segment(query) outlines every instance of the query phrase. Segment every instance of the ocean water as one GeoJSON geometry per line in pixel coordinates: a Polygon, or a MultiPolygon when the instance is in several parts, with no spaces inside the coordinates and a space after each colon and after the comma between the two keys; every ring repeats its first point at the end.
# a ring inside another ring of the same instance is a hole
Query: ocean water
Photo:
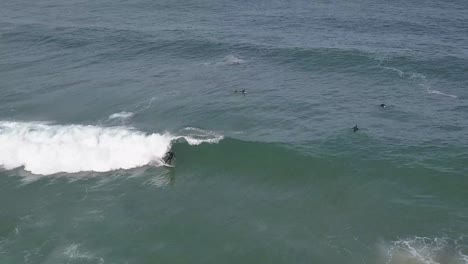
{"type": "Polygon", "coordinates": [[[404,1],[364,0],[272,1],[152,0],[117,1],[103,0],[4,0],[0,1],[0,226],[0,263],[136,263],[287,263],[468,264],[468,2],[460,0],[412,0],[404,1]],[[163,153],[172,148],[176,154],[175,169],[161,167],[163,153]],[[356,124],[360,129],[354,134],[351,129],[356,124]],[[232,93],[246,88],[247,94],[232,93]]]}

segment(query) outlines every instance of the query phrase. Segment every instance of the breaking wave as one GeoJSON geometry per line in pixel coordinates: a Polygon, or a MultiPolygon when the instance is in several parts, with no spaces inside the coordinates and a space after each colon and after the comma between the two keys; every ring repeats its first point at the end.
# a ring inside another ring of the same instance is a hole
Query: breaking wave
{"type": "Polygon", "coordinates": [[[8,170],[21,167],[35,174],[49,175],[61,172],[74,173],[85,171],[103,172],[120,169],[129,169],[149,165],[160,165],[162,157],[171,146],[174,140],[184,140],[191,145],[197,145],[205,142],[210,143],[216,143],[223,139],[221,135],[194,133],[186,135],[173,135],[169,133],[160,134],[154,133],[150,134],[124,127],[107,127],[76,125],[56,125],[34,122],[0,122],[0,166],[8,170]]]}

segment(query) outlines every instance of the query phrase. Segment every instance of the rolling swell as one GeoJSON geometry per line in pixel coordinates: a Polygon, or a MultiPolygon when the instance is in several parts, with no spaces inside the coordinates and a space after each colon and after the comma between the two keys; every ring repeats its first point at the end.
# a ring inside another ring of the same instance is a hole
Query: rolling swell
{"type": "MultiPolygon", "coordinates": [[[[441,161],[445,161],[441,155],[448,150],[433,147],[429,150],[427,146],[399,148],[396,146],[382,145],[387,143],[360,139],[349,142],[342,138],[332,139],[327,139],[321,142],[315,142],[315,150],[311,152],[305,149],[300,151],[288,145],[277,143],[256,142],[244,141],[232,138],[225,138],[217,144],[205,144],[194,147],[180,142],[174,144],[174,149],[179,153],[178,160],[180,167],[198,170],[218,169],[239,174],[247,173],[254,175],[274,175],[285,178],[292,177],[305,178],[338,176],[343,177],[358,170],[362,171],[363,176],[388,178],[413,179],[417,181],[428,181],[440,179],[445,173],[452,176],[463,177],[463,165],[452,161],[453,170],[434,166],[433,161],[425,163],[416,156],[409,155],[405,156],[405,152],[417,153],[426,152],[434,152],[434,158],[438,157],[441,161]],[[388,150],[384,153],[384,148],[394,148],[388,150]],[[395,156],[403,156],[397,160],[395,156]]],[[[453,149],[454,154],[446,159],[463,160],[462,156],[455,155],[464,149],[453,149]]]]}
{"type": "Polygon", "coordinates": [[[34,49],[41,47],[50,50],[62,49],[67,50],[80,50],[92,56],[93,60],[118,61],[124,61],[151,58],[158,54],[166,56],[170,55],[185,59],[207,59],[223,57],[231,53],[239,54],[247,58],[257,57],[274,62],[281,65],[289,65],[297,70],[327,72],[352,72],[366,74],[371,70],[379,66],[393,67],[405,71],[417,72],[458,81],[464,81],[464,74],[468,69],[467,58],[452,55],[430,54],[423,56],[419,54],[394,54],[346,48],[336,48],[288,46],[273,45],[264,43],[228,42],[197,36],[187,38],[183,30],[161,30],[156,33],[147,31],[119,28],[97,27],[78,27],[52,26],[37,24],[27,24],[8,28],[2,33],[3,41],[13,44],[20,43],[34,49]]]}
{"type": "Polygon", "coordinates": [[[384,185],[376,189],[385,188],[386,184],[414,193],[429,191],[433,193],[440,191],[440,195],[449,195],[455,200],[465,196],[463,189],[459,182],[464,178],[462,156],[441,157],[441,153],[447,152],[433,147],[431,151],[441,160],[441,164],[448,164],[453,167],[437,167],[433,160],[426,162],[418,160],[418,156],[405,155],[406,152],[419,153],[429,151],[411,147],[391,150],[387,152],[383,151],[389,145],[377,146],[378,141],[366,139],[350,142],[343,138],[334,139],[316,143],[317,151],[311,153],[295,149],[283,144],[245,141],[231,138],[226,138],[217,144],[205,144],[194,146],[178,143],[174,143],[174,148],[178,155],[177,162],[178,170],[202,173],[229,175],[233,177],[246,177],[251,180],[265,181],[273,181],[278,183],[307,184],[321,183],[344,185],[351,189],[373,184],[384,185]],[[442,190],[434,189],[437,185],[443,185],[442,190]],[[396,156],[403,157],[398,160],[396,156]]]}
{"type": "Polygon", "coordinates": [[[308,156],[274,143],[253,142],[243,141],[231,138],[226,138],[218,144],[211,146],[200,145],[194,148],[189,147],[185,144],[175,143],[174,148],[178,155],[178,164],[183,168],[198,169],[202,170],[209,169],[219,169],[233,173],[246,173],[253,174],[260,173],[264,175],[272,173],[285,175],[286,171],[288,175],[304,175],[310,165],[306,161],[310,161],[308,156]],[[293,164],[294,162],[295,166],[290,167],[286,164],[293,164]]]}
{"type": "MultiPolygon", "coordinates": [[[[457,230],[457,223],[464,220],[464,216],[468,213],[464,204],[466,184],[462,184],[465,175],[454,176],[452,172],[444,172],[421,163],[402,164],[389,160],[374,160],[362,159],[358,156],[334,153],[311,155],[292,149],[282,144],[244,141],[231,138],[227,138],[217,144],[193,146],[177,143],[173,146],[177,155],[176,175],[184,175],[182,180],[189,178],[199,184],[210,186],[223,186],[224,194],[229,197],[233,193],[246,195],[257,203],[298,213],[304,217],[310,216],[314,222],[304,224],[308,226],[307,233],[318,240],[331,240],[340,247],[346,248],[353,252],[361,250],[363,244],[374,245],[378,253],[379,239],[387,241],[400,236],[404,237],[410,234],[416,236],[447,237],[456,238],[459,232],[451,233],[450,228],[457,230]],[[355,239],[348,243],[340,239],[351,234],[358,234],[359,241],[355,239]],[[428,234],[421,224],[432,225],[434,232],[428,234]],[[336,232],[337,239],[323,237],[331,234],[327,232],[336,232]],[[417,216],[410,217],[415,210],[419,212],[417,216]],[[333,231],[320,229],[326,226],[330,227],[333,231]],[[378,224],[385,222],[385,227],[378,224]]],[[[379,263],[401,263],[397,257],[398,251],[391,255],[395,249],[385,244],[379,263]]],[[[285,221],[282,225],[297,223],[298,219],[285,220],[280,218],[285,221]]],[[[419,247],[417,253],[426,254],[419,247]]]]}

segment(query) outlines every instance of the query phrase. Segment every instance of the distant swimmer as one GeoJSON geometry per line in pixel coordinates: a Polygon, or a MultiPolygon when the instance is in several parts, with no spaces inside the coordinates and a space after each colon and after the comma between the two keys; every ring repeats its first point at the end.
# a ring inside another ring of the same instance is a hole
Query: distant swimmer
{"type": "Polygon", "coordinates": [[[163,159],[165,163],[170,165],[172,161],[175,156],[175,153],[173,151],[169,151],[164,155],[163,159]]]}
{"type": "Polygon", "coordinates": [[[239,93],[246,94],[246,90],[244,89],[242,90],[235,90],[232,92],[239,93]]]}
{"type": "Polygon", "coordinates": [[[357,132],[359,129],[356,124],[353,128],[353,132],[357,132]]]}
{"type": "Polygon", "coordinates": [[[381,109],[382,108],[386,108],[386,105],[384,104],[380,104],[381,109]]]}

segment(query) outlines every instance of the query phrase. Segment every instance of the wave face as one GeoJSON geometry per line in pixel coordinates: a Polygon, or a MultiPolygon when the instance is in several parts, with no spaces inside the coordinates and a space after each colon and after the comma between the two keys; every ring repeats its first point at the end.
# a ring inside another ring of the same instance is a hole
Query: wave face
{"type": "Polygon", "coordinates": [[[94,126],[74,125],[52,125],[44,123],[24,122],[0,122],[0,147],[2,151],[0,155],[0,165],[6,169],[12,169],[20,167],[35,174],[49,175],[61,172],[72,173],[87,171],[103,172],[120,169],[129,169],[150,164],[158,165],[165,152],[170,149],[173,139],[183,139],[189,144],[200,144],[204,142],[218,142],[211,137],[199,138],[193,138],[189,136],[175,136],[168,133],[162,134],[155,133],[149,134],[123,127],[114,127],[110,128],[94,126]]]}

